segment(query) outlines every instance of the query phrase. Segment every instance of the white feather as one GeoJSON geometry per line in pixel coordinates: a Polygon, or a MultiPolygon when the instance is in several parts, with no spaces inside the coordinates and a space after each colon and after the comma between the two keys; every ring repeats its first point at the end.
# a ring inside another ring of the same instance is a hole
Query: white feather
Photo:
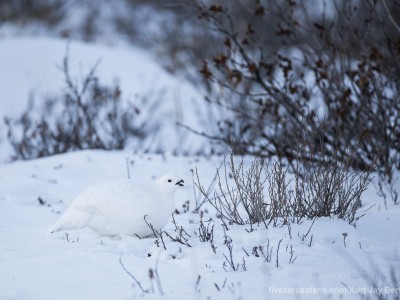
{"type": "Polygon", "coordinates": [[[167,174],[162,177],[152,185],[139,184],[130,179],[111,180],[96,185],[88,189],[82,193],[74,200],[60,219],[49,229],[49,234],[60,230],[77,229],[88,227],[95,231],[101,235],[109,236],[128,235],[135,235],[142,237],[151,236],[153,232],[144,220],[145,215],[147,221],[157,230],[162,229],[167,223],[175,208],[174,197],[174,193],[179,187],[183,185],[183,180],[176,180],[174,177],[167,174]]]}

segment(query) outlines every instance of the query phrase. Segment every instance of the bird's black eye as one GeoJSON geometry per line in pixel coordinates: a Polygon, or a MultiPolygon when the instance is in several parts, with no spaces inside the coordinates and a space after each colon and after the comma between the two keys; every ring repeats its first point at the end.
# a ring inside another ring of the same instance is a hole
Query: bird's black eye
{"type": "Polygon", "coordinates": [[[172,182],[172,179],[168,179],[168,182],[172,182]]]}

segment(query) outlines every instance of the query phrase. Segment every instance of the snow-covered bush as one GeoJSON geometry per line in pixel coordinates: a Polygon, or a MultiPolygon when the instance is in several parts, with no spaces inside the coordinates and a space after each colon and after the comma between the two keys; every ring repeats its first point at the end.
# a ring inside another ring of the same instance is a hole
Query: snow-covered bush
{"type": "Polygon", "coordinates": [[[31,101],[27,110],[17,119],[6,118],[5,121],[8,128],[8,138],[15,152],[14,159],[31,159],[65,152],[73,150],[90,149],[123,149],[127,143],[135,141],[140,145],[149,133],[154,133],[158,127],[157,122],[148,118],[147,112],[155,112],[157,105],[156,101],[151,102],[140,99],[134,104],[121,98],[121,91],[117,85],[111,87],[102,85],[96,77],[94,68],[86,75],[81,84],[74,84],[69,72],[68,60],[66,56],[63,65],[63,71],[65,76],[66,90],[57,96],[46,99],[41,107],[35,107],[31,101]]]}

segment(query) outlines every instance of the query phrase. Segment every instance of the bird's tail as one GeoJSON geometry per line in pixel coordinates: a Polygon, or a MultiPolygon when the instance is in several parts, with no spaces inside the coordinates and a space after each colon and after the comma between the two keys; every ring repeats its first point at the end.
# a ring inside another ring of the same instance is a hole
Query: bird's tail
{"type": "Polygon", "coordinates": [[[67,211],[60,219],[48,228],[47,233],[48,234],[54,233],[59,231],[73,229],[80,229],[86,227],[91,213],[79,211],[67,211]]]}

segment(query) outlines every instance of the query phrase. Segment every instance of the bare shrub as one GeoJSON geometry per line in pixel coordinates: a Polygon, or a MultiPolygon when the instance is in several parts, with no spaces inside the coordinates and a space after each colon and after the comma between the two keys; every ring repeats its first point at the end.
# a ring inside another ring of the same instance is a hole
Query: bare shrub
{"type": "Polygon", "coordinates": [[[220,218],[231,224],[250,224],[250,230],[253,230],[253,225],[264,224],[266,228],[270,224],[274,226],[287,225],[291,236],[290,223],[300,223],[304,219],[312,219],[322,217],[336,217],[352,224],[361,216],[356,213],[361,205],[361,195],[367,188],[371,180],[371,168],[361,171],[352,169],[349,160],[341,163],[326,156],[315,161],[316,153],[310,153],[308,159],[301,162],[295,161],[291,165],[285,164],[282,159],[268,161],[259,157],[255,157],[246,171],[243,160],[236,166],[232,153],[229,163],[225,164],[225,172],[222,178],[217,169],[217,188],[212,196],[203,188],[198,176],[195,185],[216,210],[220,218]],[[266,191],[268,187],[268,198],[266,191]],[[291,170],[292,174],[287,173],[291,170]]]}
{"type": "MultiPolygon", "coordinates": [[[[187,232],[182,225],[178,225],[175,219],[174,214],[176,213],[174,213],[170,216],[172,216],[172,223],[174,226],[174,232],[175,233],[171,234],[165,230],[160,229],[160,230],[155,229],[153,225],[146,220],[147,215],[143,217],[146,224],[152,231],[155,238],[156,238],[155,243],[157,247],[161,247],[161,242],[164,249],[165,250],[167,250],[166,243],[165,245],[164,238],[164,234],[173,242],[175,242],[184,245],[188,247],[192,247],[188,240],[192,237],[187,233],[187,232]]],[[[141,238],[137,234],[136,237],[141,238]]]]}
{"type": "Polygon", "coordinates": [[[220,169],[216,170],[217,175],[216,188],[212,196],[209,190],[205,190],[201,183],[196,169],[197,180],[194,184],[205,198],[216,210],[220,218],[230,224],[237,224],[241,225],[250,224],[251,228],[255,224],[265,223],[266,219],[273,219],[272,211],[268,208],[264,193],[266,178],[264,170],[264,160],[256,157],[252,163],[250,169],[247,171],[244,170],[244,164],[243,159],[236,168],[233,155],[231,154],[229,163],[224,162],[224,174],[222,178],[220,174],[220,169]],[[228,184],[231,176],[233,180],[233,185],[228,184]]]}
{"type": "Polygon", "coordinates": [[[140,101],[136,104],[121,99],[121,91],[118,86],[108,87],[101,84],[95,75],[95,67],[86,75],[80,85],[74,83],[69,72],[68,57],[63,60],[63,69],[67,89],[62,95],[45,99],[43,107],[35,108],[32,102],[26,111],[16,121],[6,117],[5,122],[8,128],[8,139],[14,149],[14,159],[29,159],[47,156],[74,150],[87,149],[103,149],[108,150],[124,148],[129,141],[142,141],[151,133],[157,130],[157,123],[141,118],[142,110],[156,111],[156,103],[151,106],[148,102],[140,101]]]}
{"type": "Polygon", "coordinates": [[[284,159],[273,160],[271,167],[266,170],[269,186],[269,196],[273,215],[277,215],[284,219],[286,223],[290,222],[297,223],[301,222],[302,218],[312,219],[318,217],[323,217],[336,216],[341,219],[345,220],[351,224],[361,216],[357,216],[357,211],[361,206],[361,195],[368,187],[372,179],[371,174],[373,167],[362,170],[352,168],[352,161],[354,154],[348,153],[344,160],[340,161],[334,154],[309,151],[309,149],[306,145],[307,137],[302,136],[293,141],[295,144],[294,149],[302,159],[289,162],[285,167],[284,159]],[[289,170],[293,172],[293,178],[289,180],[287,176],[289,170]]]}
{"type": "MultiPolygon", "coordinates": [[[[327,160],[324,164],[318,163],[318,164],[307,162],[295,163],[296,168],[293,175],[295,179],[288,179],[287,175],[290,167],[284,166],[282,161],[273,161],[271,169],[266,171],[268,174],[269,186],[270,208],[273,212],[272,215],[277,215],[283,220],[286,225],[289,222],[296,223],[300,223],[303,218],[310,219],[335,216],[346,221],[350,224],[354,223],[360,216],[356,214],[361,205],[361,195],[367,188],[371,180],[371,171],[361,171],[349,169],[349,165],[341,165],[334,161],[327,160]]],[[[277,220],[273,220],[275,226],[277,220]]]]}
{"type": "Polygon", "coordinates": [[[386,180],[391,181],[394,169],[400,169],[400,112],[398,79],[400,50],[398,38],[398,15],[394,14],[397,8],[395,2],[375,1],[338,1],[328,8],[322,4],[320,13],[314,14],[308,9],[309,1],[274,1],[266,7],[262,1],[256,1],[246,9],[252,16],[246,19],[239,18],[232,7],[223,3],[200,6],[200,17],[216,34],[219,45],[225,47],[217,55],[204,61],[199,76],[211,86],[216,87],[220,96],[212,96],[207,99],[209,104],[220,107],[223,113],[217,123],[220,133],[199,133],[232,146],[236,154],[247,154],[272,157],[280,154],[289,160],[307,160],[306,156],[293,147],[296,136],[304,133],[307,139],[304,150],[315,152],[314,158],[323,164],[325,155],[340,162],[347,160],[354,169],[363,170],[371,167],[384,175],[386,180]],[[270,20],[274,20],[273,27],[276,47],[273,52],[268,39],[263,36],[263,29],[269,28],[270,20]]]}
{"type": "Polygon", "coordinates": [[[192,247],[190,243],[189,244],[189,240],[191,237],[187,232],[182,225],[178,225],[174,217],[174,214],[172,214],[172,222],[175,228],[174,231],[175,237],[166,231],[162,231],[170,238],[171,241],[179,243],[188,247],[192,247]]]}
{"type": "Polygon", "coordinates": [[[379,174],[378,180],[377,183],[378,191],[378,195],[384,200],[384,204],[387,210],[387,201],[388,199],[392,201],[395,205],[399,205],[399,192],[400,192],[397,188],[398,180],[399,182],[399,177],[397,176],[392,176],[392,177],[388,179],[384,174],[379,174]]]}
{"type": "Polygon", "coordinates": [[[231,238],[229,236],[225,235],[224,245],[227,247],[228,251],[228,255],[224,254],[223,255],[225,259],[225,260],[222,265],[224,270],[227,272],[228,271],[227,267],[229,266],[233,271],[237,271],[241,269],[245,272],[247,270],[246,265],[244,258],[242,258],[242,264],[235,262],[233,255],[233,242],[231,238]]]}
{"type": "Polygon", "coordinates": [[[212,224],[212,220],[210,219],[207,221],[203,221],[204,212],[202,211],[200,211],[200,222],[198,230],[198,236],[200,241],[203,242],[209,242],[212,244],[213,244],[214,236],[214,224],[212,224]],[[204,224],[207,223],[207,226],[204,224]]]}
{"type": "Polygon", "coordinates": [[[0,1],[0,17],[2,21],[10,21],[14,22],[18,24],[25,24],[31,22],[41,22],[45,24],[50,27],[56,25],[64,19],[67,11],[67,6],[65,1],[59,0],[51,0],[53,1],[45,0],[16,0],[12,1],[0,1]]]}

